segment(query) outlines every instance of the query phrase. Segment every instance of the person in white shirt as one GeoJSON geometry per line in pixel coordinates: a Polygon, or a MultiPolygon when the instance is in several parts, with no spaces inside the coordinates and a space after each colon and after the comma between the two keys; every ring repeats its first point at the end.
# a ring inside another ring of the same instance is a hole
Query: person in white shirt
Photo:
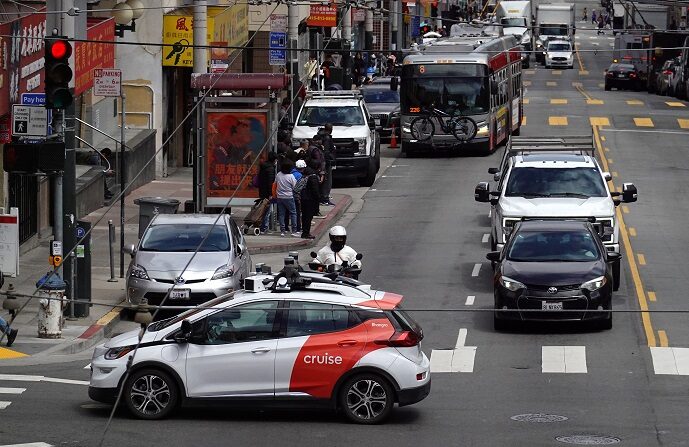
{"type": "Polygon", "coordinates": [[[355,250],[346,244],[347,235],[345,227],[337,225],[331,228],[329,232],[330,244],[320,249],[317,253],[316,261],[327,266],[334,264],[341,265],[345,260],[351,266],[361,268],[361,261],[356,259],[357,253],[355,250]]]}

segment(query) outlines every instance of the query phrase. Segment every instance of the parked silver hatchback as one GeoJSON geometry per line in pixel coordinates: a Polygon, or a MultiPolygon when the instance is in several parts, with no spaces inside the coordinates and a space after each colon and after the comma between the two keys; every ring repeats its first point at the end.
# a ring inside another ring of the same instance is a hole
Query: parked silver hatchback
{"type": "Polygon", "coordinates": [[[144,296],[149,304],[158,305],[170,291],[166,304],[183,306],[196,305],[241,288],[244,279],[251,272],[252,262],[243,236],[229,215],[177,214],[159,214],[153,217],[137,246],[131,245],[125,249],[132,257],[127,273],[126,295],[129,303],[138,304],[144,296]]]}

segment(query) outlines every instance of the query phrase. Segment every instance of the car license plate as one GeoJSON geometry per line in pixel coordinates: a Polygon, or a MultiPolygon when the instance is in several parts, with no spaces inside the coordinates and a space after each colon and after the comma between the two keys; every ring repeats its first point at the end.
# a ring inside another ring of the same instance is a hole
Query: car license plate
{"type": "Polygon", "coordinates": [[[375,125],[379,126],[381,123],[381,119],[377,118],[375,120],[374,118],[375,125]]]}
{"type": "Polygon", "coordinates": [[[542,310],[556,311],[557,310],[563,310],[563,306],[562,302],[551,302],[543,301],[542,304],[542,310]]]}
{"type": "Polygon", "coordinates": [[[188,300],[190,297],[190,289],[174,289],[170,291],[169,297],[170,299],[183,300],[188,300]]]}
{"type": "Polygon", "coordinates": [[[619,73],[617,76],[620,78],[624,78],[625,76],[625,74],[619,73]]]}

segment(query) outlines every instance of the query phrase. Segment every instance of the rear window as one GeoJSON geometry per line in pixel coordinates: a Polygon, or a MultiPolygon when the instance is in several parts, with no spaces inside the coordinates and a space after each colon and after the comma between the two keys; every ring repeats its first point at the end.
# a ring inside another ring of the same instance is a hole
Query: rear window
{"type": "Polygon", "coordinates": [[[405,311],[400,307],[394,308],[394,310],[386,312],[390,320],[396,328],[397,330],[406,331],[410,331],[416,333],[421,339],[423,336],[423,331],[420,325],[405,311]]]}

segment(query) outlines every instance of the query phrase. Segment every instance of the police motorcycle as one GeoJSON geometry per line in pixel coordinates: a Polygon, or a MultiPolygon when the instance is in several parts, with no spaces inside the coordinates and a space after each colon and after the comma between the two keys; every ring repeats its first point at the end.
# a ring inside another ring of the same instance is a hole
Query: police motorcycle
{"type": "MultiPolygon", "coordinates": [[[[341,276],[358,280],[360,274],[362,270],[360,266],[350,265],[346,260],[339,264],[335,264],[335,263],[327,265],[318,261],[318,254],[312,251],[309,255],[314,259],[306,265],[313,271],[327,273],[331,274],[335,273],[337,276],[341,276]]],[[[364,257],[360,252],[356,256],[356,260],[360,261],[364,257]]]]}

